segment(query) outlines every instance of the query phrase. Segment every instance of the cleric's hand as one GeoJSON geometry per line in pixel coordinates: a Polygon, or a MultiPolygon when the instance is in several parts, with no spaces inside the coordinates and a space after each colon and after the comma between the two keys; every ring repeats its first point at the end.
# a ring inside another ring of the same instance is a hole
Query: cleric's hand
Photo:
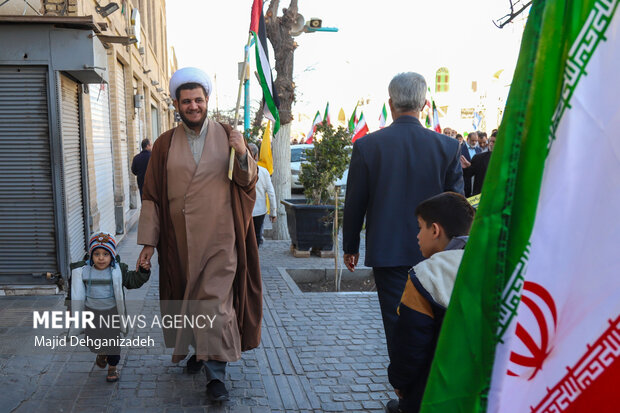
{"type": "Polygon", "coordinates": [[[229,146],[235,149],[236,153],[239,157],[243,157],[246,153],[245,141],[241,132],[236,130],[232,130],[229,137],[229,146]]]}

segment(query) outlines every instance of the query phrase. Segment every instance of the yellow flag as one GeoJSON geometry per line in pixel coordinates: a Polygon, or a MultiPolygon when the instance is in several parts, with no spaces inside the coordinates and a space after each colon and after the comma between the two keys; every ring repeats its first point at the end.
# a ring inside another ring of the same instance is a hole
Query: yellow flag
{"type": "Polygon", "coordinates": [[[341,108],[338,115],[338,121],[343,127],[346,123],[346,116],[344,111],[343,108],[341,108]]]}
{"type": "Polygon", "coordinates": [[[273,173],[273,160],[271,148],[271,123],[269,120],[264,132],[260,149],[258,165],[263,167],[267,169],[270,175],[273,173]]]}

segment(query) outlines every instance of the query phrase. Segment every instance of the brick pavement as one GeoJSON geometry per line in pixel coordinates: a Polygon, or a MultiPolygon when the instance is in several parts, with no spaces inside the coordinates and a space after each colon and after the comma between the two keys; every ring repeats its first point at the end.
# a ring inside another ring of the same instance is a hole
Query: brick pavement
{"type": "MultiPolygon", "coordinates": [[[[105,383],[105,372],[94,366],[93,354],[68,350],[34,356],[10,355],[4,348],[0,355],[0,412],[270,412],[379,412],[392,395],[386,374],[387,356],[378,302],[375,293],[302,293],[283,278],[281,272],[286,268],[324,269],[334,267],[334,259],[308,258],[294,258],[289,250],[289,241],[265,241],[260,250],[264,290],[264,314],[261,347],[244,353],[241,360],[230,364],[227,373],[227,383],[232,400],[221,404],[209,402],[205,394],[205,374],[189,375],[183,373],[183,362],[178,365],[170,361],[171,350],[159,348],[133,348],[123,352],[120,364],[121,378],[117,384],[105,383]]],[[[32,309],[65,309],[59,296],[47,297],[1,297],[0,302],[1,319],[20,320],[22,326],[32,326],[32,309]]],[[[139,290],[127,290],[127,299],[143,314],[155,314],[159,312],[157,269],[156,265],[151,280],[139,290]]],[[[128,234],[119,247],[119,253],[125,262],[130,263],[137,257],[140,247],[135,245],[136,234],[135,229],[128,234]]],[[[0,341],[19,330],[0,323],[0,341]]],[[[156,329],[145,331],[152,336],[161,337],[161,332],[156,329]]]]}

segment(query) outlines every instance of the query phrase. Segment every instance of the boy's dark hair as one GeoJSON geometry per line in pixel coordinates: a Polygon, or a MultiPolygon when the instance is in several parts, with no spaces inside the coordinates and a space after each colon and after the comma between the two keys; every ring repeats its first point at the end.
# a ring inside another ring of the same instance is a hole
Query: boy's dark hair
{"type": "Polygon", "coordinates": [[[475,215],[475,210],[463,195],[453,192],[445,192],[425,200],[418,205],[415,210],[415,215],[425,221],[429,228],[434,222],[441,225],[449,239],[458,236],[463,236],[468,235],[475,215]]]}
{"type": "Polygon", "coordinates": [[[179,101],[180,99],[180,94],[181,90],[190,90],[198,88],[201,88],[204,93],[204,95],[205,99],[208,95],[206,91],[202,85],[198,83],[192,82],[188,82],[190,83],[185,83],[181,85],[176,89],[175,94],[176,100],[179,101]]]}
{"type": "Polygon", "coordinates": [[[143,139],[141,143],[141,146],[142,150],[145,150],[147,146],[151,145],[150,144],[150,140],[148,139],[143,139]]]}

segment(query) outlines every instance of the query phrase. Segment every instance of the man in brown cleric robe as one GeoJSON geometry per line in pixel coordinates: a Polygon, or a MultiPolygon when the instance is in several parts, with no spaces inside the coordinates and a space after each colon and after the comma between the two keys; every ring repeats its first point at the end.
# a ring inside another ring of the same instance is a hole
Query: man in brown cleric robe
{"type": "Polygon", "coordinates": [[[259,346],[262,311],[262,293],[258,252],[252,219],[258,166],[247,150],[241,133],[207,118],[207,103],[212,89],[209,77],[198,68],[184,68],[175,72],[170,82],[170,95],[175,97],[174,104],[183,121],[180,125],[164,133],[155,141],[145,179],[137,242],[144,246],[138,261],[139,265],[149,262],[157,246],[160,268],[160,303],[162,316],[179,314],[193,316],[202,315],[199,327],[183,323],[183,328],[164,328],[165,346],[174,348],[172,362],[178,362],[186,358],[190,343],[197,351],[188,361],[188,372],[198,372],[204,362],[207,379],[207,395],[214,400],[228,400],[228,392],[224,384],[226,362],[239,360],[242,352],[259,346]],[[230,146],[236,150],[232,182],[227,177],[230,146]]]}

